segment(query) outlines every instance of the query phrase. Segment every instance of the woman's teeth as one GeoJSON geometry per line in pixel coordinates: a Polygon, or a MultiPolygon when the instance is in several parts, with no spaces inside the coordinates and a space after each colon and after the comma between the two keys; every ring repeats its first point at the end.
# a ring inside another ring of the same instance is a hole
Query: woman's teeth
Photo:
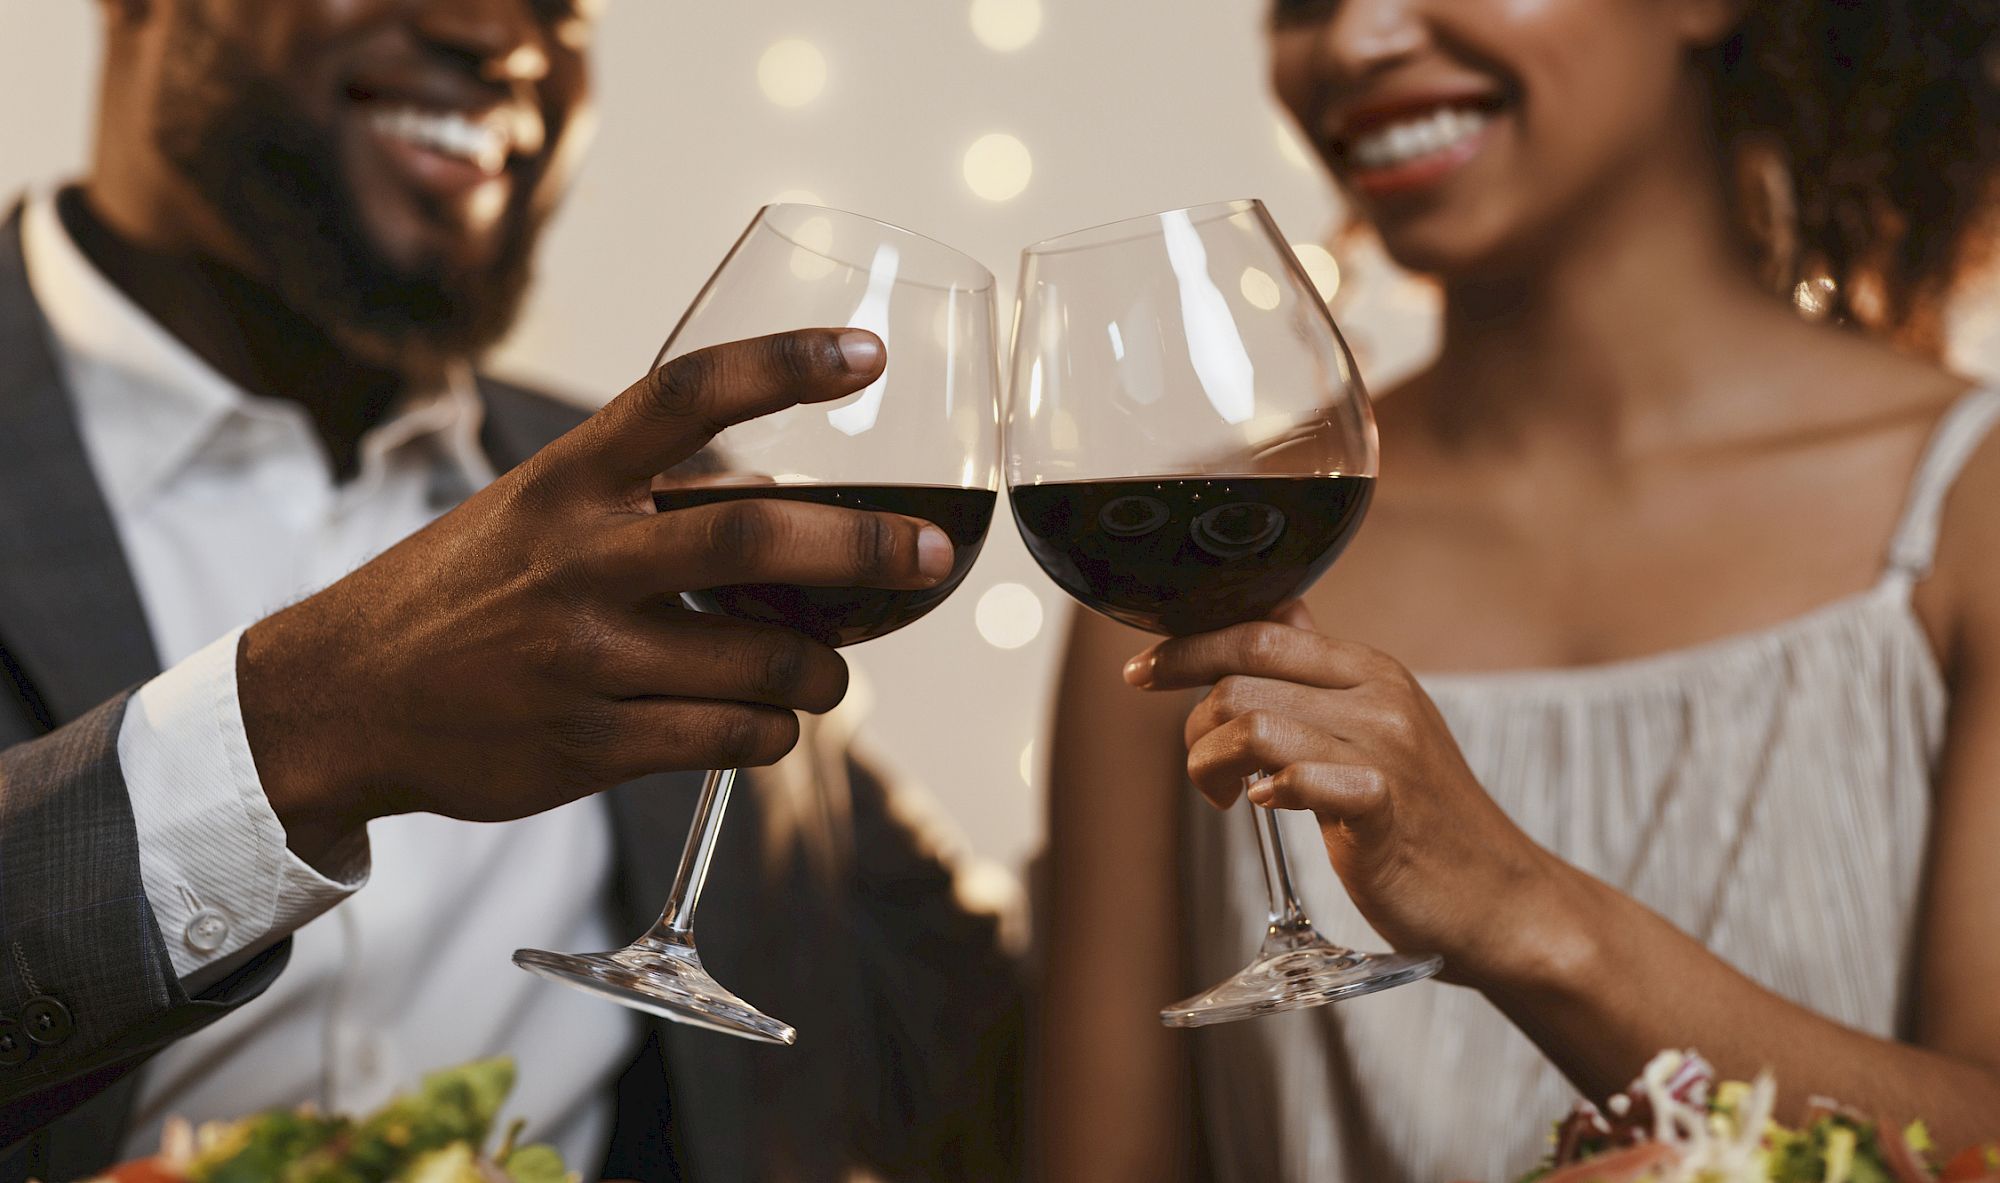
{"type": "Polygon", "coordinates": [[[1353,139],[1347,153],[1348,159],[1364,170],[1399,166],[1454,147],[1476,135],[1490,118],[1484,111],[1462,108],[1444,108],[1427,115],[1401,120],[1379,127],[1353,139]]]}
{"type": "Polygon", "coordinates": [[[490,176],[498,175],[504,167],[510,151],[509,136],[492,122],[478,122],[457,112],[427,110],[405,106],[387,109],[373,114],[372,123],[378,132],[425,149],[466,161],[490,176]]]}

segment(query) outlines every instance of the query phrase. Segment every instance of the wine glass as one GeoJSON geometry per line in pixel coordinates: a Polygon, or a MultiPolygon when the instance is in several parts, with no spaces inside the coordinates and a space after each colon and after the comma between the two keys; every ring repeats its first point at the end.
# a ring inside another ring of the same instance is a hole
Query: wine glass
{"type": "MultiPolygon", "coordinates": [[[[705,589],[682,596],[690,609],[794,628],[830,645],[849,645],[894,631],[935,608],[961,583],[981,549],[997,500],[998,382],[992,274],[972,259],[935,241],[874,219],[809,205],[775,204],[759,211],[669,336],[653,364],[712,345],[799,327],[846,326],[870,329],[887,345],[887,367],[872,385],[840,401],[795,407],[729,428],[715,442],[720,471],[676,472],[655,480],[653,499],[662,512],[743,497],[773,497],[909,515],[937,524],[955,544],[954,566],[944,581],[922,590],[746,585],[705,589]]],[[[530,971],[666,1018],[766,1042],[792,1044],[797,1033],[726,990],[703,968],[694,942],[694,916],[736,771],[709,772],[665,909],[652,929],[621,951],[578,955],[519,949],[513,961],[530,971]]]]}
{"type": "MultiPolygon", "coordinates": [[[[1361,523],[1373,489],[1378,447],[1369,402],[1327,309],[1261,203],[1243,199],[1139,217],[1043,241],[1023,253],[1005,444],[1010,503],[1027,547],[1043,570],[1072,597],[1105,616],[1151,633],[1180,636],[1260,619],[1306,590],[1334,561],[1361,523]]],[[[1252,963],[1232,978],[1160,1012],[1168,1026],[1201,1026],[1330,1002],[1429,977],[1442,966],[1438,956],[1354,952],[1320,936],[1296,898],[1276,813],[1250,806],[1270,902],[1265,938],[1252,963]]]]}

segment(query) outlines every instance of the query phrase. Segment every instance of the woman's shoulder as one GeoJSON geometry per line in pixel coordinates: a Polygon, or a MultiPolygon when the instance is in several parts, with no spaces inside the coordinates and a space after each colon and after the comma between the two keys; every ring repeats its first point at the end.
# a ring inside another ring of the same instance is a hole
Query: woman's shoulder
{"type": "Polygon", "coordinates": [[[1915,593],[1915,605],[1939,653],[1950,663],[1968,639],[1991,636],[1993,660],[2000,660],[2000,384],[1965,384],[1950,408],[1942,413],[1922,470],[1913,486],[1901,541],[1922,580],[1915,593]]]}

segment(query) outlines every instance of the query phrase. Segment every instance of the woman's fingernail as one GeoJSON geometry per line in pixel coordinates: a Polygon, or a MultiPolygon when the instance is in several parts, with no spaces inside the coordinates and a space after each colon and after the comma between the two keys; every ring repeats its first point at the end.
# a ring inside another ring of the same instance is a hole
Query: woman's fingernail
{"type": "Polygon", "coordinates": [[[934,581],[941,580],[951,573],[955,557],[954,548],[948,536],[939,528],[927,525],[920,532],[918,546],[919,569],[924,576],[934,581]]]}
{"type": "Polygon", "coordinates": [[[1268,804],[1275,795],[1274,786],[1266,779],[1249,788],[1247,792],[1248,798],[1252,804],[1262,806],[1268,804]]]}
{"type": "Polygon", "coordinates": [[[1155,663],[1155,655],[1150,651],[1134,657],[1127,662],[1124,668],[1123,675],[1128,684],[1137,687],[1145,687],[1151,684],[1155,663]]]}
{"type": "Polygon", "coordinates": [[[859,330],[851,330],[840,334],[838,344],[846,368],[853,374],[870,373],[879,365],[883,352],[882,342],[872,333],[859,330]]]}

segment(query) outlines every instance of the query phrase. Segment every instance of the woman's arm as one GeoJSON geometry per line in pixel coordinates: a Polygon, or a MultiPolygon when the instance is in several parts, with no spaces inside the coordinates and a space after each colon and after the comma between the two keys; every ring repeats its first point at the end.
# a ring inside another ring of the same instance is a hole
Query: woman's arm
{"type": "MultiPolygon", "coordinates": [[[[1919,594],[1919,606],[1930,619],[1950,623],[1934,629],[1934,645],[1945,654],[1952,701],[1936,799],[1920,928],[1915,1035],[1923,1045],[2000,1072],[2000,437],[1989,437],[1958,479],[1941,524],[1938,568],[1919,594]]],[[[1986,1134],[2000,1134],[2000,1102],[1988,1102],[1986,1134]]]]}
{"type": "Polygon", "coordinates": [[[1048,822],[1044,983],[1036,1023],[1035,1178],[1058,1183],[1168,1183],[1183,1177],[1190,1142],[1186,1046],[1156,1018],[1159,1007],[1176,997],[1180,964],[1175,794],[1182,791],[1182,758],[1177,742],[1187,703],[1177,697],[1135,694],[1118,676],[1123,662],[1147,637],[1087,613],[1078,613],[1070,632],[1054,719],[1048,822]]]}
{"type": "MultiPolygon", "coordinates": [[[[1955,659],[1953,716],[1939,794],[1921,963],[1919,1045],[1901,1044],[1847,1029],[1757,985],[1646,907],[1551,855],[1521,832],[1475,781],[1437,711],[1405,669],[1380,653],[1313,633],[1305,616],[1163,643],[1136,661],[1127,678],[1154,689],[1214,685],[1187,723],[1190,776],[1218,803],[1233,799],[1241,776],[1278,769],[1252,796],[1259,803],[1316,812],[1335,868],[1363,914],[1396,948],[1442,951],[1448,978],[1481,989],[1588,1095],[1600,1098],[1625,1086],[1653,1053],[1666,1048],[1698,1047],[1726,1074],[1746,1077],[1769,1066],[1784,1090],[1780,1106],[1799,1107],[1811,1094],[1835,1097],[1885,1118],[1924,1116],[1943,1146],[2000,1135],[2000,720],[2000,581],[1995,593],[1965,615],[1955,659]]],[[[2000,576],[2000,536],[1984,552],[2000,576]]]]}

